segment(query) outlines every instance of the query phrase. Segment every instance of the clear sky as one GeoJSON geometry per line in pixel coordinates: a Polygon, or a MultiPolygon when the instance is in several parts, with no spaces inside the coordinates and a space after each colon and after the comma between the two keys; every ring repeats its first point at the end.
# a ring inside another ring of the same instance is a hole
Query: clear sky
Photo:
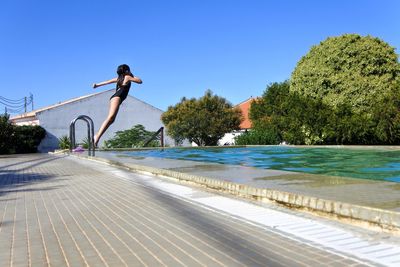
{"type": "MultiPolygon", "coordinates": [[[[113,88],[109,86],[92,89],[91,84],[115,77],[116,66],[123,63],[130,65],[134,74],[142,78],[144,84],[131,87],[130,94],[163,110],[179,102],[182,97],[201,97],[207,88],[234,104],[238,104],[251,96],[260,96],[269,83],[288,79],[300,58],[308,52],[310,48],[329,37],[350,33],[379,37],[397,49],[398,55],[400,47],[400,0],[279,0],[144,0],[140,1],[70,0],[2,0],[0,4],[0,96],[10,99],[19,99],[33,93],[35,109],[98,91],[113,88]]],[[[5,109],[0,103],[0,113],[5,109]]]]}

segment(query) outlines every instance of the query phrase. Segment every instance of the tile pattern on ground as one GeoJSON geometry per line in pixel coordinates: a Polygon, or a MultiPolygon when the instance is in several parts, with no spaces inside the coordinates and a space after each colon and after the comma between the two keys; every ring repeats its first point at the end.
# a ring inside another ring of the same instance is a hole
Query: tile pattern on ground
{"type": "MultiPolygon", "coordinates": [[[[222,215],[167,195],[148,187],[119,178],[111,173],[98,170],[87,164],[64,157],[58,157],[40,154],[5,156],[0,157],[0,266],[364,266],[361,262],[306,245],[302,243],[222,215]]],[[[136,174],[132,174],[133,181],[136,174]]]]}

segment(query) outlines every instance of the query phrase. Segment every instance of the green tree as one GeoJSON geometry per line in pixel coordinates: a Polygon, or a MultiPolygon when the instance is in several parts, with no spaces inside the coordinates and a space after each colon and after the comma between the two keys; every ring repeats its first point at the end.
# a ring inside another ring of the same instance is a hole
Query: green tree
{"type": "Polygon", "coordinates": [[[357,35],[344,35],[339,37],[329,38],[319,45],[312,48],[308,54],[301,59],[293,73],[290,81],[270,84],[266,89],[262,97],[252,104],[250,111],[250,115],[253,125],[252,131],[238,138],[239,142],[251,142],[255,144],[272,144],[283,141],[294,144],[399,144],[400,137],[400,66],[393,48],[379,39],[368,36],[364,37],[357,35]]]}
{"type": "MultiPolygon", "coordinates": [[[[112,139],[104,141],[107,148],[124,148],[139,147],[143,146],[144,142],[148,140],[155,132],[147,131],[143,125],[138,124],[134,126],[130,129],[122,131],[117,131],[115,135],[112,139]]],[[[152,141],[148,146],[159,146],[158,141],[152,141]]]]}
{"type": "Polygon", "coordinates": [[[166,112],[162,114],[162,120],[166,127],[169,135],[173,137],[176,140],[188,139],[190,142],[194,142],[200,146],[206,146],[217,145],[218,140],[222,138],[224,134],[238,129],[242,119],[242,115],[240,109],[234,109],[230,103],[226,99],[213,94],[209,89],[205,94],[205,95],[198,99],[193,98],[191,99],[182,98],[180,102],[174,106],[170,106],[166,112]]]}
{"type": "Polygon", "coordinates": [[[377,101],[383,100],[386,96],[391,94],[399,89],[400,73],[400,67],[395,49],[380,39],[369,36],[363,37],[356,34],[346,34],[338,37],[331,37],[322,42],[318,45],[312,47],[310,51],[300,60],[292,74],[291,79],[290,92],[296,92],[302,96],[313,99],[322,99],[323,103],[334,108],[341,105],[350,105],[352,112],[359,114],[363,112],[371,115],[371,109],[377,101]]]}
{"type": "Polygon", "coordinates": [[[9,115],[5,114],[4,115],[0,115],[0,154],[6,154],[11,153],[14,141],[14,128],[15,128],[9,121],[9,115]]]}
{"type": "Polygon", "coordinates": [[[315,140],[312,142],[320,142],[318,135],[315,133],[321,130],[309,125],[315,126],[315,120],[322,120],[322,112],[315,112],[316,110],[321,109],[320,105],[314,101],[306,101],[296,93],[291,93],[289,89],[290,81],[285,81],[280,83],[276,82],[268,85],[262,96],[250,106],[250,118],[253,124],[253,128],[249,135],[256,144],[277,144],[284,141],[294,144],[303,144],[309,142],[309,140],[315,140]]]}
{"type": "Polygon", "coordinates": [[[250,109],[250,118],[253,125],[252,129],[236,138],[235,143],[239,145],[268,145],[279,144],[283,139],[284,126],[285,124],[284,120],[286,117],[288,111],[285,106],[289,92],[289,81],[285,81],[281,83],[273,83],[268,85],[262,96],[252,103],[250,109]]]}
{"type": "Polygon", "coordinates": [[[238,138],[239,144],[244,140],[250,144],[276,144],[280,142],[285,141],[291,144],[305,144],[309,145],[324,144],[370,144],[378,142],[373,137],[371,121],[368,121],[366,114],[355,114],[348,104],[342,104],[334,108],[326,104],[320,99],[314,99],[306,96],[302,96],[295,92],[290,92],[289,87],[289,80],[281,83],[273,83],[267,87],[262,97],[252,104],[250,111],[250,116],[254,126],[252,131],[248,134],[238,138]]]}
{"type": "Polygon", "coordinates": [[[306,134],[305,143],[344,144],[397,144],[400,140],[400,129],[398,112],[400,108],[399,96],[400,84],[400,65],[394,48],[381,40],[370,36],[362,37],[355,34],[347,34],[337,37],[332,37],[311,48],[308,54],[301,59],[292,74],[290,88],[290,96],[296,95],[300,98],[305,111],[300,118],[302,128],[306,134]],[[310,117],[312,113],[316,114],[310,117]]]}

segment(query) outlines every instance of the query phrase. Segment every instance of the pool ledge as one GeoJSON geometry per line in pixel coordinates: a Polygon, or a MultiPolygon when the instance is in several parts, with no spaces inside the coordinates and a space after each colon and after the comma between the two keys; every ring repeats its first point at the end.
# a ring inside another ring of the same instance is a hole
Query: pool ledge
{"type": "Polygon", "coordinates": [[[126,169],[130,171],[165,177],[182,183],[200,186],[226,193],[243,198],[264,202],[276,202],[292,208],[305,210],[317,213],[323,215],[328,215],[337,219],[350,221],[351,223],[362,224],[367,223],[368,226],[378,227],[391,231],[400,232],[400,212],[365,206],[329,200],[301,194],[286,192],[279,190],[264,188],[260,188],[248,185],[197,175],[167,169],[129,163],[108,159],[101,157],[91,157],[80,154],[70,154],[73,156],[107,164],[126,169]]]}

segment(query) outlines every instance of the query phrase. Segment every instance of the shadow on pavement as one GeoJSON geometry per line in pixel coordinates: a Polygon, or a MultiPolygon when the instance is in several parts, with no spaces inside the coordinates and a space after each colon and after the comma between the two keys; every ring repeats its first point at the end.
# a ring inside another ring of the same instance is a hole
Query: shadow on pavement
{"type": "MultiPolygon", "coordinates": [[[[67,156],[60,156],[56,157],[48,155],[38,154],[35,155],[39,157],[40,158],[34,159],[30,159],[25,161],[21,161],[7,165],[2,166],[1,164],[0,167],[0,172],[1,174],[2,170],[7,168],[29,163],[34,162],[39,162],[20,169],[15,170],[18,171],[20,171],[35,167],[47,162],[60,159],[65,157],[67,156]]],[[[28,156],[23,154],[19,157],[12,156],[10,157],[6,157],[7,159],[12,158],[20,159],[26,157],[24,156],[28,156]]]]}
{"type": "Polygon", "coordinates": [[[44,174],[31,173],[27,174],[17,174],[13,172],[2,172],[0,175],[0,197],[1,197],[7,194],[21,192],[48,190],[55,189],[55,187],[35,188],[26,188],[26,186],[40,182],[46,181],[50,179],[55,177],[50,175],[44,174]]]}
{"type": "Polygon", "coordinates": [[[25,172],[41,165],[52,161],[61,159],[63,157],[51,157],[43,156],[38,159],[34,159],[22,161],[7,165],[0,168],[0,197],[7,194],[20,192],[39,191],[56,189],[57,187],[25,188],[25,186],[40,183],[38,182],[48,181],[49,179],[56,178],[56,176],[48,174],[39,173],[31,172],[25,172]],[[14,166],[14,168],[5,170],[5,168],[9,168],[14,166]]]}
{"type": "Polygon", "coordinates": [[[203,210],[195,206],[189,205],[178,199],[145,186],[143,189],[153,196],[154,202],[170,210],[172,216],[190,226],[194,227],[212,240],[213,239],[217,239],[222,246],[218,246],[219,249],[223,250],[226,254],[247,266],[260,266],[253,259],[258,258],[258,262],[263,262],[262,266],[285,266],[293,264],[295,263],[293,261],[281,262],[282,258],[275,258],[274,256],[273,248],[269,249],[265,247],[258,246],[251,237],[245,238],[246,234],[240,233],[232,225],[226,226],[231,223],[227,219],[224,224],[219,220],[219,216],[209,215],[203,210]],[[233,250],[239,251],[241,253],[239,254],[233,250]]]}

